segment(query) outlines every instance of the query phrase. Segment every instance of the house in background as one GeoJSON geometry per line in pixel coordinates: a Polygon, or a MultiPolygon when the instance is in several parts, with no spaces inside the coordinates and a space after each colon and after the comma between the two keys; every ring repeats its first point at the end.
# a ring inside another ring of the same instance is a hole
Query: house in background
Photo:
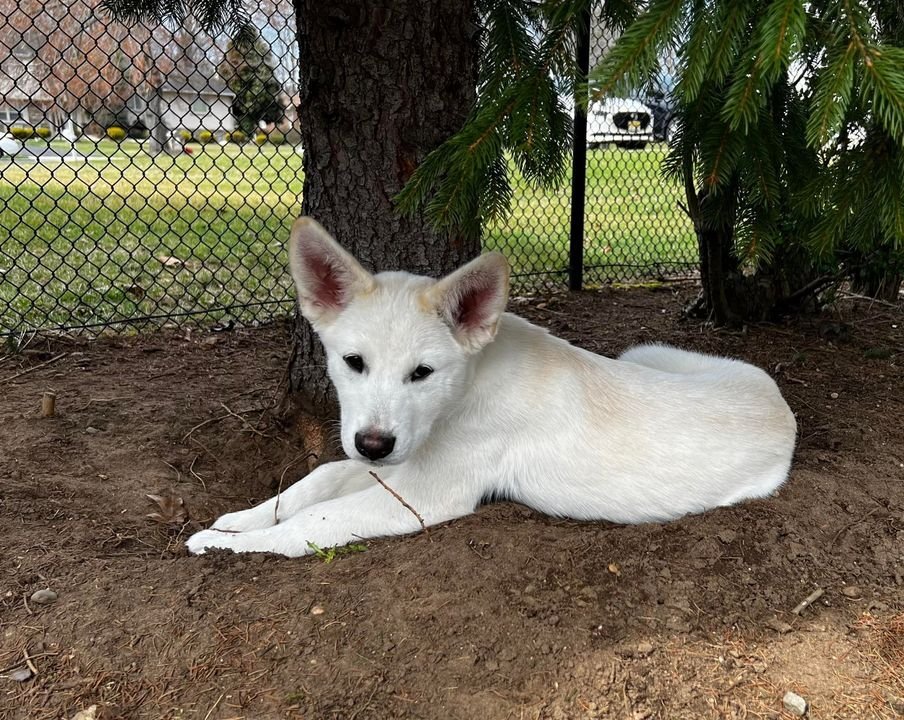
{"type": "Polygon", "coordinates": [[[109,20],[97,9],[102,0],[70,0],[60,7],[37,0],[0,0],[0,135],[14,126],[46,127],[73,139],[82,132],[100,137],[110,125],[118,125],[140,136],[149,131],[161,142],[181,128],[193,132],[204,129],[220,134],[236,127],[230,111],[235,96],[217,74],[215,61],[221,56],[220,40],[189,26],[172,31],[164,27],[128,26],[109,20]]]}
{"type": "Polygon", "coordinates": [[[50,68],[37,52],[47,40],[37,28],[29,28],[23,33],[0,32],[0,134],[6,133],[13,125],[43,126],[58,130],[67,124],[70,115],[57,103],[53,90],[56,84],[50,68]]]}
{"type": "Polygon", "coordinates": [[[236,127],[231,108],[235,95],[211,67],[206,68],[202,65],[193,69],[188,75],[177,69],[166,75],[160,89],[163,123],[172,131],[183,129],[193,133],[202,130],[208,130],[215,134],[233,131],[236,127]],[[211,70],[205,73],[205,69],[211,70]]]}

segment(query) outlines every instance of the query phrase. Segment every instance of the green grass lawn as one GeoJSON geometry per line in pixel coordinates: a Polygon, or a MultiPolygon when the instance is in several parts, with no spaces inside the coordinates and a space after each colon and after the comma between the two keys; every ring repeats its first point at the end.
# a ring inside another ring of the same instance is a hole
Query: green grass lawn
{"type": "MultiPolygon", "coordinates": [[[[90,158],[80,162],[0,160],[0,332],[30,328],[99,325],[141,316],[167,316],[208,311],[211,319],[227,314],[244,319],[271,317],[275,309],[258,305],[291,302],[291,287],[282,250],[290,225],[299,212],[302,181],[301,157],[292,146],[192,145],[193,155],[149,157],[134,140],[118,144],[106,140],[96,143],[76,142],[76,149],[90,158]]],[[[677,206],[680,191],[658,178],[663,149],[655,146],[643,151],[593,150],[589,159],[585,255],[589,282],[649,276],[694,260],[694,239],[689,224],[677,206]]],[[[534,191],[518,179],[511,218],[486,230],[486,245],[507,253],[517,274],[559,271],[567,267],[570,186],[550,191],[534,191]]]]}
{"type": "MultiPolygon", "coordinates": [[[[682,188],[661,178],[660,166],[665,153],[665,145],[652,145],[643,150],[608,148],[588,151],[584,249],[585,279],[588,284],[653,278],[686,268],[697,261],[696,242],[690,222],[677,203],[682,199],[682,188]]],[[[568,264],[571,180],[571,174],[559,189],[542,191],[532,188],[516,176],[512,213],[508,219],[487,229],[485,243],[489,248],[502,250],[512,261],[515,271],[529,275],[557,270],[563,278],[568,264]]]]}

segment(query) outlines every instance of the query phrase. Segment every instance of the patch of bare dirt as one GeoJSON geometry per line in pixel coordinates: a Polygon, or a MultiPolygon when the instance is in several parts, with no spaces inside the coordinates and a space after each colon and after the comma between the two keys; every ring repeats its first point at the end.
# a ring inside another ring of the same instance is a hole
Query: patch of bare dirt
{"type": "Polygon", "coordinates": [[[625,526],[552,520],[510,503],[485,506],[475,515],[413,537],[366,542],[366,551],[292,560],[266,556],[186,556],[182,539],[223,512],[264,499],[307,469],[305,440],[278,428],[268,418],[289,351],[287,327],[219,333],[162,334],[136,339],[34,341],[24,353],[0,361],[0,718],[67,719],[95,704],[97,718],[248,718],[551,718],[781,718],[788,689],[808,699],[812,718],[893,718],[904,714],[904,317],[896,309],[848,302],[816,319],[722,334],[679,319],[686,290],[589,292],[513,302],[512,309],[595,351],[613,355],[638,342],[659,341],[748,359],[774,374],[799,419],[800,440],[791,480],[777,496],[663,525],[625,526]],[[42,393],[56,391],[56,415],[41,417],[42,393]],[[825,593],[798,615],[791,610],[818,588],[825,593]],[[48,587],[58,599],[43,605],[31,596],[48,587]]]}

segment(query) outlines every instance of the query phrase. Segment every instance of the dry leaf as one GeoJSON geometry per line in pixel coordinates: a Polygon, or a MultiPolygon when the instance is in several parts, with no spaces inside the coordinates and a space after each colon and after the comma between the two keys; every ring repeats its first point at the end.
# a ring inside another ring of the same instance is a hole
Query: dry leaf
{"type": "Polygon", "coordinates": [[[617,563],[610,563],[608,566],[608,571],[614,574],[618,577],[622,576],[621,575],[621,569],[617,563]]]}
{"type": "Polygon", "coordinates": [[[184,261],[177,257],[165,255],[160,255],[162,256],[157,256],[157,260],[165,267],[176,267],[184,265],[184,261]]]}
{"type": "Polygon", "coordinates": [[[188,519],[187,512],[182,498],[171,495],[158,495],[146,494],[147,498],[158,505],[161,511],[148,514],[147,517],[158,522],[169,525],[183,525],[188,519]]]}
{"type": "Polygon", "coordinates": [[[25,682],[33,677],[32,671],[28,667],[23,666],[13,669],[9,674],[9,678],[17,682],[25,682]]]}

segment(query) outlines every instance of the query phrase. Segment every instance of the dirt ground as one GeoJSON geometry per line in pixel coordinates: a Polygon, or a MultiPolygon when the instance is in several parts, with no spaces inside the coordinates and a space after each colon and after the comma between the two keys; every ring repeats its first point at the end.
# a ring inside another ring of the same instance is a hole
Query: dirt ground
{"type": "Polygon", "coordinates": [[[135,339],[35,338],[21,354],[0,358],[0,718],[67,719],[95,704],[97,718],[235,719],[304,718],[568,719],[791,718],[782,703],[788,689],[807,699],[811,718],[890,718],[904,716],[904,318],[900,310],[846,299],[817,319],[720,333],[680,319],[687,288],[609,290],[513,301],[512,309],[595,351],[613,355],[638,342],[658,340],[751,360],[775,375],[800,422],[799,446],[790,482],[774,497],[662,525],[625,526],[552,520],[506,502],[417,536],[367,542],[365,551],[292,560],[260,555],[187,557],[182,540],[221,513],[264,499],[303,472],[304,440],[275,426],[266,410],[277,393],[289,349],[286,325],[219,333],[171,331],[135,339]],[[55,417],[40,417],[43,391],[57,392],[55,417]],[[794,606],[821,588],[823,595],[797,615],[794,606]],[[43,605],[32,594],[47,587],[59,597],[43,605]]]}

